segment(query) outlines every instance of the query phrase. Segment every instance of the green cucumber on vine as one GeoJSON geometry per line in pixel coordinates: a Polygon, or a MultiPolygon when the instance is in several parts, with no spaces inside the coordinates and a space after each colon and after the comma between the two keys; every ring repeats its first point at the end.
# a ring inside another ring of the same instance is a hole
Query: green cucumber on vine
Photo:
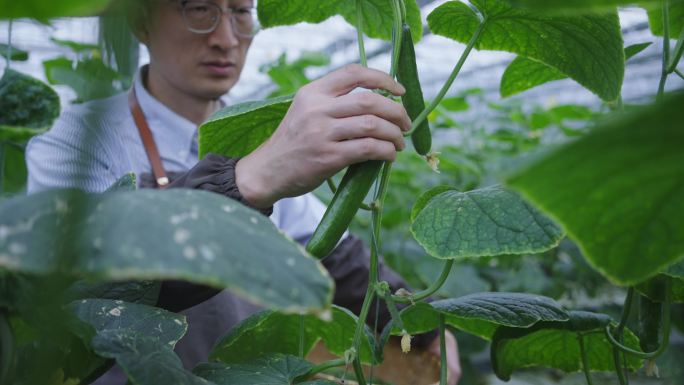
{"type": "Polygon", "coordinates": [[[382,167],[383,161],[367,161],[349,167],[323,217],[311,238],[307,244],[306,249],[313,256],[320,259],[328,255],[334,248],[348,227],[370,189],[382,167]]]}
{"type": "MultiPolygon", "coordinates": [[[[404,23],[402,27],[402,41],[400,55],[400,60],[398,61],[397,76],[398,81],[404,86],[407,91],[402,97],[402,103],[406,110],[411,120],[415,120],[422,113],[425,108],[425,104],[422,90],[420,85],[416,63],[415,50],[411,31],[408,25],[404,23]]],[[[431,151],[432,139],[428,119],[424,119],[412,134],[411,137],[416,152],[421,155],[426,155],[431,151]]]]}
{"type": "Polygon", "coordinates": [[[638,318],[639,322],[638,333],[641,349],[646,352],[656,351],[660,346],[659,335],[662,329],[663,323],[663,303],[661,302],[654,301],[643,295],[639,295],[639,309],[638,318]]]}

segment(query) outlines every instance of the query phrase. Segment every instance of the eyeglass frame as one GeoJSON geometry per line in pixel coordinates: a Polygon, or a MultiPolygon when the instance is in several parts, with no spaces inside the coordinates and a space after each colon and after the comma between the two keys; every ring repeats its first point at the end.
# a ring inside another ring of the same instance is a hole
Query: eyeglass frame
{"type": "Polygon", "coordinates": [[[254,12],[256,12],[256,8],[254,6],[248,7],[228,7],[226,10],[215,3],[210,1],[192,0],[184,0],[180,2],[182,18],[188,31],[198,34],[209,34],[215,31],[220,24],[225,14],[229,14],[232,28],[234,33],[240,38],[249,39],[253,38],[260,31],[260,26],[258,22],[255,18],[254,12]],[[201,3],[209,7],[213,7],[219,11],[219,16],[214,23],[214,25],[209,29],[203,30],[192,28],[189,24],[186,14],[186,6],[190,3],[201,3]],[[235,17],[237,10],[244,10],[249,9],[251,16],[256,22],[253,28],[253,34],[245,34],[237,30],[235,17]]]}

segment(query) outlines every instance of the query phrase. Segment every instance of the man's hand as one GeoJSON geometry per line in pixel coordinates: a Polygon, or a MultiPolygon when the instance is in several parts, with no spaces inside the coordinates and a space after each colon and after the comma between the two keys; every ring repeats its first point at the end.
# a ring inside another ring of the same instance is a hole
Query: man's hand
{"type": "Polygon", "coordinates": [[[402,105],[373,92],[349,93],[358,87],[369,89],[383,89],[397,96],[402,95],[406,90],[386,73],[356,65],[350,65],[325,76],[301,88],[283,120],[271,138],[250,154],[239,161],[236,167],[236,182],[241,193],[254,207],[261,208],[270,206],[281,198],[301,195],[314,189],[325,180],[349,165],[368,160],[394,161],[397,152],[406,148],[402,133],[410,129],[411,121],[402,105]]]}
{"type": "MultiPolygon", "coordinates": [[[[445,341],[447,357],[447,385],[456,385],[461,378],[461,374],[460,360],[456,338],[449,331],[445,331],[445,341]]],[[[427,349],[429,353],[434,354],[440,360],[440,341],[438,336],[429,346],[427,349]]]]}

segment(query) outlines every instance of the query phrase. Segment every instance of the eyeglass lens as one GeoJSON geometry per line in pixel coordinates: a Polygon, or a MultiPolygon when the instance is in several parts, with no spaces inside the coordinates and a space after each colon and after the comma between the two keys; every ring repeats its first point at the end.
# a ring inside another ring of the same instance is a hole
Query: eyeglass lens
{"type": "MultiPolygon", "coordinates": [[[[188,1],[183,3],[183,15],[188,28],[193,32],[202,33],[209,33],[215,30],[220,21],[223,11],[217,4],[205,1],[188,1]]],[[[232,7],[227,11],[231,16],[231,21],[236,32],[243,36],[253,36],[257,28],[255,12],[253,7],[232,7]]]]}

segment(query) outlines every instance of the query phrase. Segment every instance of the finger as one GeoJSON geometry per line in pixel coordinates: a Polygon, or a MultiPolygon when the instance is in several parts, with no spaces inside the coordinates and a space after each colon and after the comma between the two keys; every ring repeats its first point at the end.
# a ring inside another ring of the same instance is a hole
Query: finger
{"type": "Polygon", "coordinates": [[[394,161],[396,158],[396,148],[392,142],[385,141],[372,138],[362,138],[360,139],[355,139],[339,142],[336,147],[342,155],[342,162],[346,165],[358,163],[369,160],[394,161]]]}
{"type": "Polygon", "coordinates": [[[402,105],[380,95],[370,92],[364,92],[341,96],[335,99],[333,104],[327,107],[327,114],[335,118],[341,118],[365,115],[374,115],[391,122],[399,127],[404,131],[408,131],[411,126],[411,121],[406,111],[402,105]]]}
{"type": "Polygon", "coordinates": [[[364,115],[345,118],[336,120],[336,123],[332,129],[331,138],[336,141],[356,139],[368,137],[386,141],[393,143],[397,151],[403,150],[406,146],[401,130],[397,125],[373,115],[364,115]]]}
{"type": "Polygon", "coordinates": [[[369,89],[383,89],[388,91],[397,96],[403,95],[406,91],[404,87],[397,82],[388,74],[378,70],[363,67],[357,64],[352,64],[335,71],[319,79],[312,83],[315,87],[323,92],[334,96],[338,96],[346,94],[358,87],[369,89]]]}

